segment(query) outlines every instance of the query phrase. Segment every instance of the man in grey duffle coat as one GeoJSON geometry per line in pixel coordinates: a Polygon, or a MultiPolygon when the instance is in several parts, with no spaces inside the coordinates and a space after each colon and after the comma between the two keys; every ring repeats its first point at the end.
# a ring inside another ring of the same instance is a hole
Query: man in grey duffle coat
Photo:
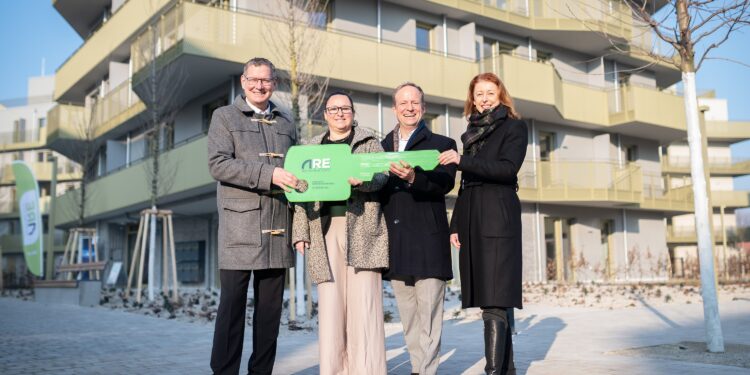
{"type": "Polygon", "coordinates": [[[248,284],[252,273],[255,304],[252,321],[253,339],[253,351],[248,364],[248,374],[271,374],[275,358],[282,306],[285,269],[294,266],[294,255],[290,241],[290,225],[293,212],[282,191],[297,185],[297,177],[282,168],[284,154],[296,141],[295,125],[269,101],[277,82],[275,67],[266,58],[254,58],[246,63],[241,79],[243,94],[235,98],[234,103],[214,110],[208,136],[208,159],[210,173],[217,182],[217,204],[219,215],[218,250],[221,288],[220,302],[217,313],[210,366],[215,374],[238,374],[241,363],[248,284]]]}

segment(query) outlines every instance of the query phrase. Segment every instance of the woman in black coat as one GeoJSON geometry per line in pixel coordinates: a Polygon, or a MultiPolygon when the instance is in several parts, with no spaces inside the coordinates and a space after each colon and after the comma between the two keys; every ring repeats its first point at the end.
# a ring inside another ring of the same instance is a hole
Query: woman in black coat
{"type": "Polygon", "coordinates": [[[441,153],[439,160],[442,165],[455,164],[462,173],[462,181],[451,222],[451,243],[459,249],[462,307],[481,307],[483,312],[486,364],[485,370],[487,374],[515,374],[510,326],[507,313],[508,308],[522,308],[522,280],[521,207],[517,192],[518,186],[517,174],[525,157],[528,137],[526,124],[515,111],[511,97],[502,82],[493,73],[483,73],[473,78],[470,84],[463,114],[468,116],[469,123],[466,131],[461,137],[463,144],[463,156],[452,150],[441,153]]]}

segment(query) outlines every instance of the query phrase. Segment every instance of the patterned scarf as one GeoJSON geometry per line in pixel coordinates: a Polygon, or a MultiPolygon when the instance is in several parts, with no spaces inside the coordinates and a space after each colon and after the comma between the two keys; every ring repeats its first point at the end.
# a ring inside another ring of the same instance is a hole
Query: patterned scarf
{"type": "Polygon", "coordinates": [[[486,110],[481,113],[473,113],[469,118],[469,124],[466,131],[461,137],[463,144],[464,154],[471,155],[476,155],[485,143],[487,138],[507,117],[508,113],[507,108],[503,105],[499,105],[495,108],[486,110]]]}
{"type": "MultiPolygon", "coordinates": [[[[393,151],[398,153],[399,149],[399,143],[401,138],[400,131],[400,124],[397,123],[394,128],[393,133],[393,151]]],[[[423,124],[423,120],[420,120],[419,124],[417,126],[412,132],[410,136],[414,136],[414,135],[420,128],[423,124]]]]}

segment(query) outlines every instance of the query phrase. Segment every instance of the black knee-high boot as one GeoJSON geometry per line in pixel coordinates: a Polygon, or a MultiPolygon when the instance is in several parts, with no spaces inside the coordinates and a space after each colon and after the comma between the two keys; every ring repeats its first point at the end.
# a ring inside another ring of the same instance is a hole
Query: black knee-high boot
{"type": "Polygon", "coordinates": [[[512,344],[512,340],[509,327],[507,312],[505,308],[487,308],[483,310],[485,349],[485,354],[486,360],[485,373],[489,375],[515,375],[515,367],[513,363],[512,344]]]}

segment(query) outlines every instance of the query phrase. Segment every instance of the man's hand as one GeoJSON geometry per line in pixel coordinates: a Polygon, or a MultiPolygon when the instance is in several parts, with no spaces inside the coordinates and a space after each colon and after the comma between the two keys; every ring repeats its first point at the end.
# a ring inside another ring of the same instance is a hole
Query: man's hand
{"type": "Polygon", "coordinates": [[[410,184],[414,182],[415,176],[415,170],[407,163],[403,161],[399,161],[399,164],[394,163],[390,163],[389,171],[396,176],[401,179],[406,181],[410,184]]]}
{"type": "Polygon", "coordinates": [[[438,160],[441,165],[456,164],[457,166],[460,162],[461,156],[457,151],[453,150],[449,150],[442,152],[439,156],[438,160]]]}
{"type": "Polygon", "coordinates": [[[363,181],[356,179],[352,177],[351,176],[348,180],[348,182],[351,186],[356,187],[362,185],[363,181]]]}
{"type": "Polygon", "coordinates": [[[303,241],[297,241],[299,242],[295,243],[295,248],[299,253],[300,255],[304,255],[305,250],[309,248],[309,242],[303,241]]]}
{"type": "Polygon", "coordinates": [[[297,177],[291,173],[279,167],[275,167],[273,171],[272,179],[272,183],[277,186],[281,188],[286,192],[290,192],[292,190],[296,188],[298,181],[297,177]]]}
{"type": "Polygon", "coordinates": [[[452,233],[450,236],[450,241],[452,245],[458,249],[460,249],[461,245],[459,241],[458,234],[456,233],[452,233]]]}

